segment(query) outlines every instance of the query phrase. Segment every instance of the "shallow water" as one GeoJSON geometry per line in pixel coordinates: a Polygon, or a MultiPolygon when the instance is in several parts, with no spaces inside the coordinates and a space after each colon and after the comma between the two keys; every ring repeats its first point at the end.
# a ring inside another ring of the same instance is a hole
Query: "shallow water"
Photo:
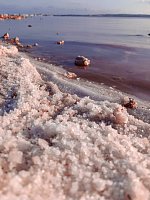
{"type": "Polygon", "coordinates": [[[100,83],[104,83],[108,85],[132,94],[144,99],[150,100],[150,78],[149,80],[150,74],[149,66],[150,56],[150,52],[145,49],[130,48],[121,46],[107,45],[101,45],[82,43],[70,42],[66,42],[65,46],[57,46],[54,44],[50,44],[54,47],[50,50],[49,47],[44,46],[44,51],[41,55],[41,51],[38,49],[42,49],[43,47],[39,47],[35,49],[30,50],[33,56],[38,57],[44,57],[46,62],[49,62],[57,65],[61,65],[69,71],[75,72],[79,77],[85,78],[91,81],[100,83]],[[85,51],[87,56],[91,61],[91,66],[84,68],[78,67],[74,65],[74,57],[78,55],[83,55],[85,51]]]}
{"type": "Polygon", "coordinates": [[[53,64],[61,65],[69,71],[73,71],[80,77],[88,79],[88,80],[106,84],[137,96],[143,99],[150,100],[150,72],[149,68],[150,58],[150,52],[149,47],[150,43],[150,39],[147,34],[149,33],[148,27],[149,25],[149,19],[141,18],[112,18],[96,17],[92,18],[86,17],[55,17],[52,16],[48,17],[36,17],[27,19],[20,21],[0,21],[1,28],[0,32],[1,36],[5,32],[9,32],[11,36],[19,36],[23,43],[33,43],[38,42],[39,46],[27,51],[33,56],[45,58],[46,62],[55,63],[53,64]],[[88,57],[91,61],[91,66],[85,69],[76,67],[74,64],[74,60],[77,55],[83,55],[88,57]],[[63,46],[56,45],[56,41],[61,39],[65,40],[65,45],[63,46]],[[32,28],[28,28],[28,24],[32,24],[32,28]]]}

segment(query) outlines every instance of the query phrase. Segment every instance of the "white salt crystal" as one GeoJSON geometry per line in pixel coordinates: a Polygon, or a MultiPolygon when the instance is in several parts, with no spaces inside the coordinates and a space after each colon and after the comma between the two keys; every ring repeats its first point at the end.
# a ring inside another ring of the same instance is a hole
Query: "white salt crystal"
{"type": "Polygon", "coordinates": [[[128,122],[128,118],[127,114],[123,108],[121,107],[119,107],[115,109],[113,113],[115,117],[115,122],[118,124],[126,124],[128,122]]]}
{"type": "Polygon", "coordinates": [[[39,138],[38,141],[38,143],[42,149],[47,149],[48,147],[48,142],[46,140],[39,138]]]}
{"type": "Polygon", "coordinates": [[[23,153],[22,152],[17,150],[18,149],[13,149],[15,150],[10,151],[8,157],[9,162],[16,163],[22,163],[23,153]]]}

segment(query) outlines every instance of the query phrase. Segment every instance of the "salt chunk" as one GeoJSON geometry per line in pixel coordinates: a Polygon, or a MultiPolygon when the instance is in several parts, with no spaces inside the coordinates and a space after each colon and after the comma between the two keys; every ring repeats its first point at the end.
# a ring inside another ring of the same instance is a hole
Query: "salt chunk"
{"type": "Polygon", "coordinates": [[[78,182],[73,182],[71,186],[70,193],[73,195],[77,193],[79,187],[78,182]]]}
{"type": "Polygon", "coordinates": [[[32,156],[32,160],[35,165],[40,165],[41,161],[39,156],[34,156],[33,158],[32,156]]]}
{"type": "Polygon", "coordinates": [[[48,142],[46,140],[39,138],[38,141],[39,146],[43,149],[49,148],[48,147],[48,142]]]}
{"type": "Polygon", "coordinates": [[[22,152],[15,149],[15,150],[10,151],[8,157],[9,162],[16,163],[22,163],[23,153],[22,152]]]}
{"type": "Polygon", "coordinates": [[[128,118],[127,114],[123,108],[121,107],[119,107],[115,109],[113,113],[115,117],[115,122],[118,124],[126,124],[128,122],[128,118]]]}
{"type": "Polygon", "coordinates": [[[130,182],[128,190],[126,192],[125,196],[127,199],[138,200],[149,200],[150,196],[150,193],[149,192],[144,186],[138,179],[134,179],[136,180],[132,180],[132,182],[130,182]]]}

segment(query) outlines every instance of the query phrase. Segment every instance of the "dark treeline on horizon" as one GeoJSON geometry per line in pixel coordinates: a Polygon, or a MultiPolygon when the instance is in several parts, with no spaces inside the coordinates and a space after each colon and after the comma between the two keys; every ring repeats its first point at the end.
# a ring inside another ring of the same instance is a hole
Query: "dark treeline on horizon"
{"type": "Polygon", "coordinates": [[[75,17],[137,17],[142,18],[142,17],[146,18],[150,18],[150,14],[65,14],[59,15],[61,14],[57,15],[59,14],[55,14],[52,16],[61,16],[68,17],[66,16],[75,17]]]}

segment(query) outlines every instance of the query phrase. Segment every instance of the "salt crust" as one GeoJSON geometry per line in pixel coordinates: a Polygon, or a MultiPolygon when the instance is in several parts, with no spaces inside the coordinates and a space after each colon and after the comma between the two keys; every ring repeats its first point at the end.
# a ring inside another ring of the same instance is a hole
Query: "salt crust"
{"type": "Polygon", "coordinates": [[[120,123],[120,115],[117,120],[114,113],[118,113],[120,107],[118,103],[106,101],[94,101],[87,97],[81,99],[76,95],[71,95],[60,91],[56,85],[51,82],[47,85],[41,78],[35,67],[31,64],[29,60],[21,57],[16,48],[11,46],[0,46],[0,76],[1,80],[0,87],[0,152],[0,199],[3,200],[51,200],[73,200],[77,199],[84,200],[105,200],[109,199],[114,200],[149,200],[150,198],[150,137],[150,112],[148,108],[144,109],[140,108],[133,112],[123,111],[123,115],[124,123],[120,123]]]}

